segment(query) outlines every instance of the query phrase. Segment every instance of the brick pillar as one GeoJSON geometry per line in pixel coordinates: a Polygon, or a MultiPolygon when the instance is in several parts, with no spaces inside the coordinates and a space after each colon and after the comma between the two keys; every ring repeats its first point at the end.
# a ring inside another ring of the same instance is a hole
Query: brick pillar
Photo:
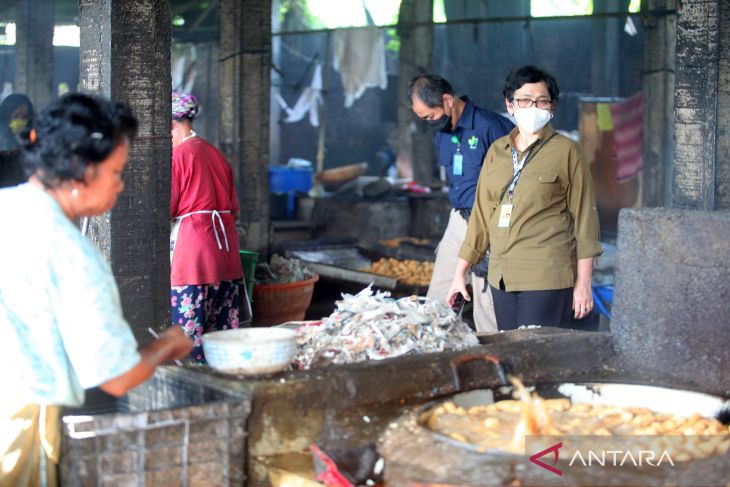
{"type": "MultiPolygon", "coordinates": [[[[642,87],[644,100],[643,147],[643,175],[641,179],[641,205],[648,207],[671,206],[671,198],[673,146],[674,91],[675,75],[675,51],[677,14],[662,16],[643,16],[644,42],[643,78],[642,87]]],[[[675,10],[677,0],[646,0],[643,10],[675,10]]]]}
{"type": "Polygon", "coordinates": [[[88,233],[110,262],[119,287],[124,311],[139,342],[149,341],[148,327],[161,328],[169,325],[169,208],[171,185],[171,148],[170,135],[171,85],[170,62],[171,30],[170,0],[79,0],[79,17],[81,33],[80,58],[80,89],[85,92],[105,95],[130,105],[139,122],[138,136],[131,146],[129,160],[124,174],[125,190],[120,196],[114,210],[92,220],[88,233]]]}
{"type": "Polygon", "coordinates": [[[55,0],[16,0],[16,33],[15,80],[14,91],[26,94],[34,105],[35,109],[39,111],[47,105],[53,98],[53,48],[54,8],[55,0]]]}
{"type": "Polygon", "coordinates": [[[241,205],[239,232],[241,248],[259,251],[267,249],[269,238],[269,200],[268,175],[269,153],[269,116],[271,56],[271,0],[220,0],[220,148],[232,166],[239,199],[241,205]]]}
{"type": "Polygon", "coordinates": [[[730,208],[730,113],[730,88],[727,80],[730,75],[730,6],[727,1],[713,0],[685,0],[678,17],[676,48],[674,143],[674,159],[672,193],[672,206],[679,208],[713,210],[730,208]]]}

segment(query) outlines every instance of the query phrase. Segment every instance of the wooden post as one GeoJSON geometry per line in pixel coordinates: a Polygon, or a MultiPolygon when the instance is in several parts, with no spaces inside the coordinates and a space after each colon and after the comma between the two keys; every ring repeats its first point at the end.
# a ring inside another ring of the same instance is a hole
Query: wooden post
{"type": "Polygon", "coordinates": [[[322,103],[320,109],[318,133],[318,144],[316,158],[316,169],[318,173],[324,170],[326,125],[329,85],[331,46],[331,39],[332,31],[326,32],[325,48],[325,52],[323,64],[323,70],[322,103]]]}

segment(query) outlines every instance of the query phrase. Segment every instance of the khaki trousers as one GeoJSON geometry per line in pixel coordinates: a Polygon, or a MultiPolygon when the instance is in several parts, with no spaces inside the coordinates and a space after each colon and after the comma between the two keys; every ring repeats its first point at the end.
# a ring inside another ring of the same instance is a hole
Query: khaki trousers
{"type": "Polygon", "coordinates": [[[60,407],[25,403],[5,399],[0,406],[0,487],[55,487],[57,483],[56,469],[60,456],[60,407]]]}
{"type": "MultiPolygon", "coordinates": [[[[458,261],[460,249],[466,235],[467,223],[457,211],[452,209],[450,213],[448,225],[436,251],[436,258],[432,277],[427,294],[428,298],[446,302],[448,291],[452,282],[458,261]]],[[[490,287],[483,293],[485,279],[470,274],[473,290],[474,316],[476,328],[478,332],[496,333],[498,331],[490,287]]]]}

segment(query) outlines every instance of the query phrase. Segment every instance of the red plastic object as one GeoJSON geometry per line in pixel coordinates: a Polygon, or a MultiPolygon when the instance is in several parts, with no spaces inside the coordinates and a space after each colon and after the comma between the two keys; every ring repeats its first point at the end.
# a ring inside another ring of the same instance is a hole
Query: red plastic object
{"type": "Polygon", "coordinates": [[[337,466],[331,458],[323,452],[314,444],[310,445],[310,449],[321,463],[323,467],[323,471],[316,477],[318,481],[329,487],[354,487],[350,481],[341,474],[337,466]]]}
{"type": "Polygon", "coordinates": [[[403,190],[415,193],[430,193],[431,189],[428,187],[419,184],[414,181],[411,181],[403,186],[403,190]]]}

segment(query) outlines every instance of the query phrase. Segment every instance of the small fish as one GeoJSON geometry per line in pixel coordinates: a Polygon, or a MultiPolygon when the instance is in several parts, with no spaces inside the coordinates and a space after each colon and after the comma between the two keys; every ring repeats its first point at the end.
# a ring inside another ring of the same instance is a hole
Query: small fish
{"type": "Polygon", "coordinates": [[[472,330],[443,303],[418,296],[411,296],[399,299],[390,298],[390,292],[372,291],[372,284],[355,295],[343,293],[342,300],[336,301],[336,310],[328,317],[323,319],[321,325],[302,327],[297,330],[298,351],[293,361],[295,368],[306,369],[315,366],[358,362],[368,360],[380,360],[412,353],[429,353],[461,349],[478,345],[477,337],[472,330]]]}

